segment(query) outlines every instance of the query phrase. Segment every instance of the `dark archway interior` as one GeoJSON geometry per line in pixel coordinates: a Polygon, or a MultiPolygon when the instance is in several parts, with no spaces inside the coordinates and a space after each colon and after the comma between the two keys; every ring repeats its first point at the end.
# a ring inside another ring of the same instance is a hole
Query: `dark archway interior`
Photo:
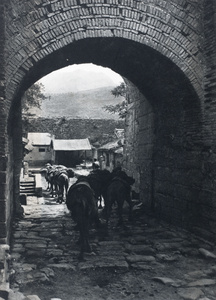
{"type": "MultiPolygon", "coordinates": [[[[34,66],[26,75],[21,84],[11,111],[15,111],[22,95],[35,81],[53,71],[71,64],[92,63],[110,68],[127,79],[138,89],[145,99],[143,103],[147,102],[152,109],[151,114],[145,115],[145,104],[140,106],[138,120],[139,128],[146,127],[142,132],[140,128],[132,138],[136,148],[136,158],[134,162],[134,169],[138,170],[137,166],[139,165],[140,179],[140,189],[143,200],[149,203],[152,209],[156,210],[159,216],[165,217],[168,221],[181,223],[194,223],[199,217],[199,212],[196,207],[201,181],[200,153],[202,148],[202,123],[199,99],[189,81],[182,71],[170,60],[151,48],[125,39],[115,38],[96,38],[77,41],[48,56],[39,62],[32,61],[34,66]],[[179,213],[172,213],[178,209],[179,213]],[[148,189],[149,196],[145,195],[148,189]],[[146,144],[141,142],[146,139],[146,144]]],[[[12,136],[17,135],[16,128],[12,136]]],[[[17,140],[14,140],[16,148],[17,140]]]]}
{"type": "MultiPolygon", "coordinates": [[[[87,63],[89,62],[109,68],[131,81],[143,94],[153,107],[154,111],[162,110],[166,113],[169,113],[172,119],[166,118],[170,124],[166,124],[175,131],[180,125],[179,121],[183,118],[185,123],[184,127],[189,126],[191,132],[191,123],[200,124],[200,105],[199,100],[192,86],[187,78],[181,70],[172,62],[158,52],[147,46],[136,43],[128,40],[116,38],[100,38],[96,39],[87,39],[75,42],[48,56],[38,63],[33,62],[34,66],[26,76],[20,86],[19,94],[22,94],[29,86],[42,77],[53,71],[71,64],[87,63]]],[[[167,128],[164,127],[167,133],[167,128]]],[[[185,132],[188,129],[184,128],[185,132]]]]}

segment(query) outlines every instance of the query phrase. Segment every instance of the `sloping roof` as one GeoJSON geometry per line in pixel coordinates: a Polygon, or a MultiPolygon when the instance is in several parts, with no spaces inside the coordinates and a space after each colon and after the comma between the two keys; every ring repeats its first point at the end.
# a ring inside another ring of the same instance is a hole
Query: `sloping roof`
{"type": "Polygon", "coordinates": [[[23,137],[22,138],[22,143],[24,147],[24,149],[28,151],[29,152],[33,150],[33,146],[29,141],[29,140],[23,137]]]}
{"type": "Polygon", "coordinates": [[[101,146],[99,149],[100,150],[114,150],[119,148],[122,147],[122,141],[120,140],[115,140],[117,141],[113,141],[101,146]]]}
{"type": "Polygon", "coordinates": [[[30,152],[33,150],[33,146],[30,144],[28,144],[24,146],[24,150],[25,149],[30,152]]]}
{"type": "Polygon", "coordinates": [[[28,133],[28,137],[29,143],[31,143],[33,145],[38,145],[49,146],[51,144],[52,136],[50,133],[44,133],[34,132],[30,132],[28,133]]]}
{"type": "Polygon", "coordinates": [[[90,150],[92,149],[90,143],[88,139],[73,139],[67,140],[59,139],[55,139],[53,142],[55,152],[56,151],[67,151],[90,150]]]}

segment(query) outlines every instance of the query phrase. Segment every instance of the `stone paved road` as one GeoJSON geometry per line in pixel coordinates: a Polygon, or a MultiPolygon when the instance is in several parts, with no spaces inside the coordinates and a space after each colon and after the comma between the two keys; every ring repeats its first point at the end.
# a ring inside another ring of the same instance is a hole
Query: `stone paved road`
{"type": "Polygon", "coordinates": [[[65,204],[57,204],[52,198],[43,198],[29,197],[25,210],[25,217],[14,225],[11,267],[11,286],[14,292],[9,300],[19,299],[38,300],[51,300],[112,299],[137,299],[175,300],[185,299],[216,300],[216,259],[214,246],[186,232],[161,223],[144,214],[141,209],[134,210],[135,219],[132,223],[126,223],[126,227],[120,228],[115,226],[117,219],[114,211],[113,212],[109,229],[98,232],[92,228],[90,232],[90,239],[93,250],[92,255],[85,255],[85,262],[78,261],[79,248],[76,243],[78,235],[65,204]],[[25,295],[32,295],[27,298],[18,297],[20,291],[25,295]]]}

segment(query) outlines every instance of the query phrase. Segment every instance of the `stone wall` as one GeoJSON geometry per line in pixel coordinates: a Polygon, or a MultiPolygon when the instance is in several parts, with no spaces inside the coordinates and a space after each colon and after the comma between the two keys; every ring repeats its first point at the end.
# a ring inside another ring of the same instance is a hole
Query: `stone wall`
{"type": "Polygon", "coordinates": [[[153,137],[154,127],[154,114],[151,106],[146,99],[142,93],[130,82],[126,79],[128,96],[129,107],[127,116],[126,121],[126,142],[124,155],[125,157],[125,168],[130,175],[134,177],[135,181],[135,190],[141,193],[141,199],[147,199],[151,200],[152,174],[151,175],[152,165],[152,153],[153,143],[154,135],[153,137]]]}
{"type": "Polygon", "coordinates": [[[21,157],[20,100],[23,93],[34,82],[50,72],[68,65],[90,62],[113,69],[130,82],[131,108],[128,121],[128,139],[125,165],[140,183],[140,189],[143,201],[156,212],[157,216],[171,222],[200,232],[206,237],[214,237],[216,225],[215,183],[216,141],[215,134],[216,124],[215,111],[216,87],[215,68],[216,60],[215,33],[215,0],[144,0],[140,1],[130,0],[96,0],[60,0],[2,0],[0,4],[0,27],[1,31],[0,66],[0,170],[1,186],[0,204],[2,219],[0,226],[0,236],[4,241],[8,236],[8,229],[11,223],[11,213],[16,205],[14,200],[18,192],[18,176],[21,157]]]}
{"type": "MultiPolygon", "coordinates": [[[[190,86],[186,86],[179,73],[173,72],[172,77],[174,82],[178,82],[182,89],[174,90],[174,84],[165,80],[166,91],[161,96],[159,101],[149,101],[131,82],[127,82],[130,102],[130,108],[126,123],[126,131],[125,168],[135,177],[138,184],[136,187],[140,192],[140,198],[146,206],[146,210],[151,210],[158,218],[188,229],[210,239],[214,239],[215,221],[214,215],[215,209],[215,203],[213,200],[210,185],[214,183],[214,178],[209,168],[213,168],[213,162],[209,162],[210,153],[203,136],[201,106],[190,86]],[[208,190],[203,188],[203,184],[209,184],[208,190]]],[[[160,79],[162,85],[164,79],[160,79]]]]}
{"type": "Polygon", "coordinates": [[[216,3],[214,0],[204,1],[204,21],[203,28],[204,32],[205,66],[205,72],[203,84],[204,95],[203,110],[204,118],[203,116],[204,139],[205,147],[202,153],[202,173],[204,174],[202,184],[202,190],[199,204],[200,216],[200,222],[205,224],[201,231],[204,236],[208,236],[209,232],[205,232],[205,228],[211,228],[211,232],[215,234],[216,222],[216,209],[215,205],[216,201],[216,159],[216,121],[215,123],[216,107],[215,105],[216,101],[216,50],[216,3]]]}
{"type": "Polygon", "coordinates": [[[7,110],[8,108],[6,104],[5,97],[5,38],[6,40],[5,33],[5,6],[4,8],[5,3],[3,0],[0,4],[0,29],[1,33],[0,40],[1,45],[0,50],[0,192],[0,243],[5,244],[7,241],[7,228],[8,230],[7,221],[11,218],[8,208],[10,205],[7,200],[10,198],[10,189],[9,185],[11,176],[10,175],[8,164],[9,158],[7,154],[8,150],[8,146],[7,125],[7,110]]]}
{"type": "MultiPolygon", "coordinates": [[[[56,68],[71,63],[91,60],[112,67],[117,71],[121,69],[110,56],[106,58],[113,46],[110,42],[107,50],[103,49],[104,39],[125,39],[150,47],[168,58],[177,65],[183,71],[193,84],[198,94],[202,95],[203,58],[202,45],[203,36],[202,19],[204,1],[196,0],[181,1],[177,0],[159,1],[155,0],[147,1],[124,0],[96,1],[89,0],[79,1],[72,0],[66,1],[55,1],[27,0],[22,1],[10,0],[7,6],[6,15],[7,25],[6,29],[7,41],[6,47],[7,75],[7,82],[10,86],[7,96],[12,97],[17,88],[17,83],[31,70],[37,66],[40,70],[40,74],[34,71],[28,77],[25,85],[56,68]],[[82,40],[88,39],[88,42],[102,37],[102,41],[91,54],[91,44],[87,47],[79,47],[79,51],[72,53],[65,48],[65,55],[61,55],[63,48],[82,40]],[[58,50],[62,50],[51,66],[46,63],[46,58],[58,50]]],[[[118,51],[124,52],[125,48],[118,47],[118,51]]]]}
{"type": "Polygon", "coordinates": [[[116,120],[84,119],[71,119],[62,117],[55,119],[43,118],[31,119],[28,124],[23,124],[24,131],[27,133],[30,132],[46,132],[50,133],[54,135],[56,139],[80,139],[89,138],[90,142],[99,146],[108,142],[115,137],[114,132],[114,128],[124,128],[125,122],[121,120],[117,121],[116,120]]]}

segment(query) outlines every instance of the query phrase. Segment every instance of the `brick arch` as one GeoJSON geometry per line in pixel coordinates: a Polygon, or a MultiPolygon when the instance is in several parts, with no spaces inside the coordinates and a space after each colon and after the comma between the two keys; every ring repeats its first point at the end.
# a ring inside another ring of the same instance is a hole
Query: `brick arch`
{"type": "Polygon", "coordinates": [[[8,21],[7,32],[7,72],[6,76],[8,85],[8,98],[12,98],[21,79],[39,62],[49,55],[72,43],[83,40],[87,41],[96,38],[103,38],[124,39],[136,42],[141,45],[147,45],[165,56],[175,63],[187,76],[201,98],[202,94],[201,85],[202,73],[202,57],[199,50],[202,46],[201,40],[202,36],[202,29],[200,22],[202,15],[202,6],[200,1],[159,1],[155,0],[147,1],[137,1],[133,0],[127,1],[120,0],[100,1],[92,1],[84,0],[52,1],[46,2],[38,0],[24,1],[20,1],[10,0],[7,10],[6,20],[8,21]]]}
{"type": "MultiPolygon", "coordinates": [[[[90,62],[98,65],[110,68],[131,82],[146,98],[156,113],[161,109],[168,118],[168,111],[174,111],[172,118],[179,120],[179,124],[176,129],[184,129],[184,134],[191,123],[199,125],[193,127],[193,131],[190,130],[190,135],[194,134],[194,140],[197,136],[200,144],[202,129],[200,125],[202,122],[202,101],[198,96],[194,87],[183,71],[169,59],[157,51],[148,46],[140,44],[136,42],[120,38],[92,38],[77,41],[45,57],[26,73],[20,82],[20,87],[16,95],[15,102],[12,106],[12,112],[17,109],[17,103],[19,103],[22,93],[32,84],[37,80],[54,70],[73,64],[86,63],[90,62]],[[185,123],[183,127],[182,119],[185,123]]],[[[164,126],[164,131],[168,130],[164,126]]],[[[162,124],[157,126],[163,126],[163,121],[162,124]]],[[[9,125],[13,125],[13,121],[9,125]]]]}
{"type": "MultiPolygon", "coordinates": [[[[84,0],[45,1],[41,0],[9,0],[5,5],[5,18],[6,22],[5,41],[5,67],[6,95],[7,103],[5,107],[6,113],[12,116],[8,121],[9,125],[13,125],[12,120],[19,123],[20,117],[18,112],[17,119],[13,117],[19,107],[21,94],[36,80],[54,70],[75,63],[91,62],[103,66],[109,67],[130,81],[142,93],[137,102],[145,107],[147,102],[152,108],[153,112],[152,116],[155,125],[151,129],[157,141],[151,153],[150,165],[154,160],[153,170],[157,169],[155,191],[160,192],[160,178],[161,174],[158,170],[165,170],[160,165],[164,157],[169,162],[164,146],[168,138],[170,144],[168,149],[175,149],[172,153],[172,173],[177,173],[181,166],[175,167],[175,155],[184,148],[181,155],[182,162],[186,162],[191,159],[186,152],[192,149],[193,155],[199,154],[201,145],[203,97],[202,83],[203,79],[203,58],[202,1],[196,0],[169,1],[161,0],[140,1],[130,0],[102,0],[98,1],[84,0]],[[163,148],[163,155],[161,159],[157,151],[163,148]],[[174,130],[172,126],[172,120],[176,120],[174,130]],[[140,101],[141,97],[147,100],[140,101]]],[[[15,151],[19,142],[15,137],[20,137],[20,130],[18,125],[9,138],[15,151]]],[[[19,153],[11,151],[11,161],[20,160],[19,153]]],[[[184,196],[188,197],[188,192],[193,183],[190,177],[186,176],[189,180],[184,196]]],[[[196,158],[195,163],[198,174],[201,167],[196,158]]],[[[143,127],[146,121],[145,117],[140,119],[143,127]]],[[[180,174],[183,181],[187,171],[180,174]]],[[[142,127],[138,133],[143,138],[142,127]]],[[[143,109],[139,109],[139,113],[145,114],[143,109]]]]}
{"type": "MultiPolygon", "coordinates": [[[[202,104],[193,86],[182,70],[169,59],[157,51],[148,46],[124,39],[102,38],[91,38],[77,41],[45,57],[32,68],[23,78],[19,94],[35,81],[47,73],[72,63],[92,62],[96,64],[109,67],[127,79],[138,89],[141,96],[133,101],[133,91],[131,95],[132,102],[137,102],[138,106],[135,110],[138,115],[139,128],[135,135],[139,136],[138,141],[133,141],[135,149],[130,153],[137,154],[132,166],[127,162],[126,168],[136,173],[134,166],[138,169],[140,161],[142,161],[140,175],[140,186],[143,199],[148,200],[148,205],[158,209],[158,214],[165,214],[164,210],[169,205],[172,212],[165,216],[168,221],[173,221],[172,217],[177,218],[178,224],[183,225],[185,219],[190,225],[200,217],[193,194],[197,197],[197,189],[201,184],[201,167],[200,154],[202,147],[202,104]],[[186,212],[187,201],[179,196],[184,189],[184,196],[190,194],[192,210],[186,212]],[[190,155],[194,156],[192,166],[193,172],[193,178],[188,174],[190,155]],[[178,217],[173,211],[173,206],[180,207],[178,217]],[[163,197],[170,200],[165,203],[161,197],[161,191],[165,192],[163,197]],[[143,144],[143,140],[148,140],[150,135],[150,142],[147,146],[143,144]],[[196,186],[192,187],[194,180],[196,177],[196,186]],[[163,179],[165,175],[168,182],[164,183],[163,179]],[[162,186],[165,184],[167,190],[163,191],[162,186]],[[149,195],[153,189],[155,195],[149,195]],[[144,184],[149,186],[143,190],[144,184]],[[145,175],[146,169],[149,174],[145,175]]],[[[19,135],[16,128],[16,136],[19,135]]]]}

